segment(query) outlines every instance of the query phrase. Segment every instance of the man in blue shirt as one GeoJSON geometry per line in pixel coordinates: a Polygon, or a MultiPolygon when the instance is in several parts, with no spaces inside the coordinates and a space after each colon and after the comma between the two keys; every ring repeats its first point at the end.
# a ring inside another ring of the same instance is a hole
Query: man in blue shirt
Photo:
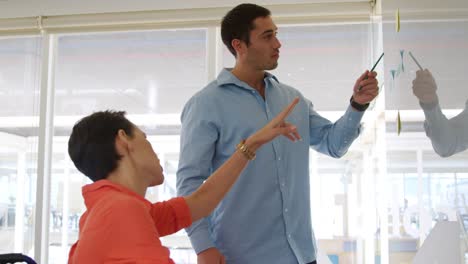
{"type": "Polygon", "coordinates": [[[264,264],[315,263],[316,257],[315,240],[311,225],[309,178],[309,147],[333,157],[340,157],[344,155],[355,138],[359,135],[360,121],[367,106],[378,94],[376,73],[367,71],[356,81],[350,107],[335,124],[317,114],[311,102],[295,89],[279,82],[276,77],[265,71],[277,68],[278,63],[280,43],[276,36],[277,29],[267,9],[253,4],[241,4],[228,12],[222,21],[221,32],[223,41],[237,60],[234,69],[224,69],[216,79],[192,97],[184,107],[181,118],[182,122],[180,157],[177,178],[178,195],[188,195],[205,181],[212,171],[219,167],[235,150],[237,144],[264,125],[295,97],[299,97],[300,101],[287,120],[295,125],[303,140],[289,145],[284,137],[276,139],[259,150],[256,160],[249,164],[231,190],[210,217],[193,224],[187,231],[198,257],[198,264],[226,263],[239,264],[264,264]]]}
{"type": "Polygon", "coordinates": [[[416,73],[416,77],[413,81],[413,93],[418,99],[425,116],[424,127],[426,134],[431,141],[434,150],[440,157],[449,157],[455,154],[459,153],[468,149],[468,101],[466,101],[464,110],[454,117],[449,119],[444,115],[439,104],[438,96],[436,92],[437,88],[436,82],[428,68],[424,70],[418,70],[416,73]]]}

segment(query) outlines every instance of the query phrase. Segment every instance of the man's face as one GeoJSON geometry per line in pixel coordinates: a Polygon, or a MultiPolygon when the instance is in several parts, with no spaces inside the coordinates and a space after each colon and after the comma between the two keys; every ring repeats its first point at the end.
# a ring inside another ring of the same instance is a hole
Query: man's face
{"type": "Polygon", "coordinates": [[[149,186],[153,186],[158,185],[163,183],[164,179],[163,170],[160,164],[159,158],[152,148],[151,143],[147,140],[146,135],[143,131],[141,131],[138,127],[134,126],[133,131],[133,138],[131,138],[132,150],[132,157],[140,175],[137,176],[144,177],[144,180],[147,181],[149,186]]]}
{"type": "Polygon", "coordinates": [[[279,49],[281,46],[281,44],[277,38],[277,28],[270,16],[266,17],[259,17],[253,21],[254,29],[250,33],[250,43],[247,47],[245,58],[248,64],[259,70],[271,70],[275,69],[278,65],[279,53],[279,49]]]}

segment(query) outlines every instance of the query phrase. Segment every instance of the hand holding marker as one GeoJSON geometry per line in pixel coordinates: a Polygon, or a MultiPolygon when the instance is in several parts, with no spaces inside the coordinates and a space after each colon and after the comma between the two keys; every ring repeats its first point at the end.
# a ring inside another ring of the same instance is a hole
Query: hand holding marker
{"type": "MultiPolygon", "coordinates": [[[[381,54],[381,55],[370,71],[370,72],[374,71],[374,70],[384,55],[384,53],[381,54]]],[[[364,87],[360,86],[358,89],[358,91],[362,91],[360,90],[364,87]]],[[[364,80],[368,79],[368,76],[365,76],[364,80]]]]}

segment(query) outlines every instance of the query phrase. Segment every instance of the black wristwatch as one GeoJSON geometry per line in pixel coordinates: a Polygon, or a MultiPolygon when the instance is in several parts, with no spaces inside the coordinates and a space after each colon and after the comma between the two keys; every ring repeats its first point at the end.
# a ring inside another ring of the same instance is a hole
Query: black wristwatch
{"type": "Polygon", "coordinates": [[[357,110],[363,112],[361,111],[365,111],[369,106],[369,103],[363,105],[358,103],[353,100],[353,96],[351,96],[350,101],[351,106],[357,110]]]}

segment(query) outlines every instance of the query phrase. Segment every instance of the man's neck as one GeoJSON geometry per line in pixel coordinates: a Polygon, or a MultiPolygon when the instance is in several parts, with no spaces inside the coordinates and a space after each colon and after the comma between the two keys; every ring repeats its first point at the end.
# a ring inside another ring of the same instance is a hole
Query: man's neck
{"type": "Polygon", "coordinates": [[[135,168],[131,166],[125,166],[123,160],[120,160],[117,168],[111,173],[109,175],[106,179],[114,183],[118,184],[127,188],[140,195],[144,198],[146,193],[147,188],[148,186],[144,183],[138,180],[138,176],[135,168]]]}
{"type": "Polygon", "coordinates": [[[235,76],[240,80],[246,83],[254,89],[257,90],[264,98],[264,94],[265,86],[264,81],[265,71],[261,70],[256,70],[249,67],[237,64],[236,65],[232,70],[231,73],[235,76]]]}

